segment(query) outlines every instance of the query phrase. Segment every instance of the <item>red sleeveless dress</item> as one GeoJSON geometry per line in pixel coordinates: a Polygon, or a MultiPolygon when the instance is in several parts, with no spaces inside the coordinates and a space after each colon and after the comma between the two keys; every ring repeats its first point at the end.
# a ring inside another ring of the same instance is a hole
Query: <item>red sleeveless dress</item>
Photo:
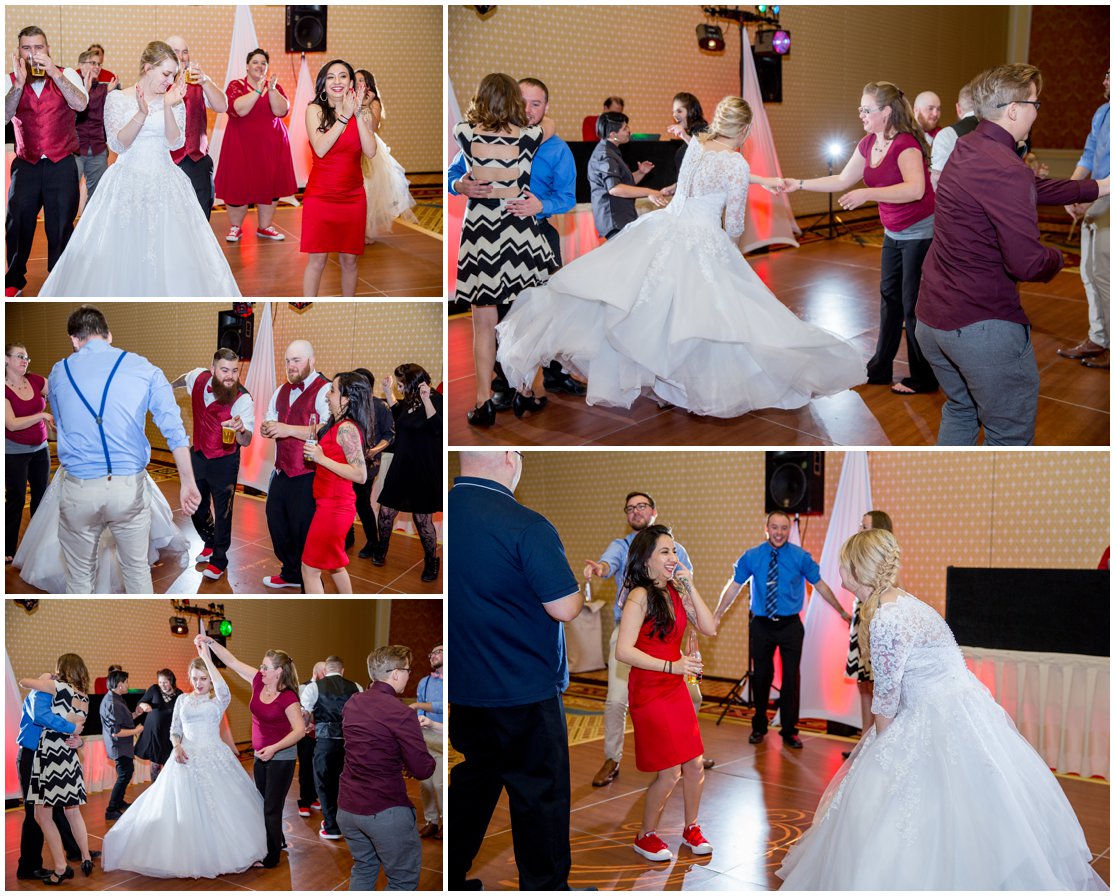
{"type": "MultiPolygon", "coordinates": [[[[628,703],[634,729],[636,764],[639,771],[652,772],[676,766],[703,754],[703,745],[693,704],[683,675],[631,668],[628,683],[628,703]]],[[[653,619],[645,620],[634,646],[655,658],[677,662],[682,658],[681,646],[686,624],[683,602],[672,584],[668,584],[669,595],[673,603],[675,623],[664,641],[652,635],[653,619]]]]}
{"type": "Polygon", "coordinates": [[[356,255],[364,254],[364,234],[367,202],[361,166],[362,153],[356,119],[353,115],[340,136],[324,157],[313,156],[313,164],[304,194],[303,207],[303,223],[300,251],[306,253],[338,252],[356,255]]]}
{"type": "MultiPolygon", "coordinates": [[[[313,491],[315,510],[301,559],[306,565],[323,570],[339,569],[348,565],[349,559],[344,547],[346,536],[356,516],[355,495],[351,481],[341,477],[319,464],[314,473],[313,491]]],[[[319,442],[327,458],[342,463],[346,462],[344,452],[337,440],[337,426],[333,426],[319,442]]]]}

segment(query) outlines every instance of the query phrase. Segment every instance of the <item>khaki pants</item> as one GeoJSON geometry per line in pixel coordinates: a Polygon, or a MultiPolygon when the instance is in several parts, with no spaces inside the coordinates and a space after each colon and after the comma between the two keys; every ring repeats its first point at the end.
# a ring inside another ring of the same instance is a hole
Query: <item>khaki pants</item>
{"type": "Polygon", "coordinates": [[[89,480],[80,480],[67,475],[61,487],[60,500],[59,540],[62,548],[68,593],[94,593],[101,537],[106,526],[111,532],[127,593],[152,594],[153,586],[148,555],[150,535],[150,511],[146,494],[146,474],[142,471],[134,475],[105,477],[89,480]]]}
{"type": "Polygon", "coordinates": [[[425,823],[442,824],[442,808],[444,804],[444,731],[435,731],[431,729],[421,729],[428,750],[435,760],[435,768],[432,776],[420,782],[425,823]]]}
{"type": "Polygon", "coordinates": [[[1081,276],[1087,297],[1089,313],[1089,339],[1098,346],[1109,347],[1110,258],[1110,196],[1105,196],[1092,203],[1084,217],[1081,229],[1081,276]]]}

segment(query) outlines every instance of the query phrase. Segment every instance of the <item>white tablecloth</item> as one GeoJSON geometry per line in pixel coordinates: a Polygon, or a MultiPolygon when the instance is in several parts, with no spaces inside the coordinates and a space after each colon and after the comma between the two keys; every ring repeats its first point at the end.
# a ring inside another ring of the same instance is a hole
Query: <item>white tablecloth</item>
{"type": "Polygon", "coordinates": [[[1022,734],[1055,771],[1110,779],[1110,658],[1080,655],[997,650],[964,646],[962,650],[969,668],[988,687],[995,699],[1009,714],[1022,734]]]}
{"type": "MultiPolygon", "coordinates": [[[[107,757],[102,735],[85,736],[81,756],[83,762],[84,782],[87,793],[94,793],[112,789],[116,781],[115,763],[107,757]]],[[[132,784],[141,784],[151,781],[151,762],[135,757],[132,784]]]]}

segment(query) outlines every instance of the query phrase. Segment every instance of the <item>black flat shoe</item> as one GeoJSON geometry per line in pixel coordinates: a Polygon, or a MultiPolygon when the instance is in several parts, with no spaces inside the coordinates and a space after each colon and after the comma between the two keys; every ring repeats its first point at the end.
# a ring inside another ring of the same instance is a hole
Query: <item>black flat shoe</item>
{"type": "Polygon", "coordinates": [[[91,876],[93,869],[93,863],[91,859],[89,860],[82,861],[81,865],[81,869],[84,875],[87,877],[91,876]]]}
{"type": "Polygon", "coordinates": [[[494,390],[490,401],[495,411],[499,412],[508,410],[512,408],[514,397],[518,394],[513,390],[508,389],[504,390],[494,390]]]}
{"type": "Polygon", "coordinates": [[[375,550],[375,546],[367,542],[358,554],[358,557],[362,559],[370,559],[374,554],[375,550]]]}
{"type": "Polygon", "coordinates": [[[547,391],[554,392],[563,392],[570,395],[579,396],[585,395],[587,391],[587,387],[573,379],[571,375],[566,374],[559,378],[552,378],[548,379],[544,377],[544,387],[547,391]]]}
{"type": "Polygon", "coordinates": [[[526,397],[516,392],[512,405],[513,412],[516,418],[522,418],[526,412],[536,413],[545,408],[548,403],[548,397],[526,397]]]}
{"type": "Polygon", "coordinates": [[[468,412],[467,419],[469,424],[475,426],[489,427],[495,424],[496,411],[492,401],[489,399],[483,404],[468,412]]]}
{"type": "Polygon", "coordinates": [[[749,744],[755,745],[761,743],[765,737],[765,733],[752,732],[754,733],[750,734],[748,740],[749,744]]]}
{"type": "Polygon", "coordinates": [[[65,872],[60,875],[52,870],[49,875],[42,881],[44,885],[53,886],[60,886],[66,880],[74,878],[74,872],[72,868],[67,867],[65,872]]]}

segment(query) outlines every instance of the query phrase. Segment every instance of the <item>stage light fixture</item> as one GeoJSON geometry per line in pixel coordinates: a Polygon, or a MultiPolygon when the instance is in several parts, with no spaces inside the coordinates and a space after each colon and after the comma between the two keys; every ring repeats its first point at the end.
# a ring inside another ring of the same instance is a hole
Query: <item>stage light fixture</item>
{"type": "Polygon", "coordinates": [[[835,162],[840,158],[843,152],[843,147],[839,142],[832,141],[827,144],[826,149],[827,157],[830,162],[835,162]]]}
{"type": "Polygon", "coordinates": [[[783,29],[760,29],[756,34],[753,50],[756,56],[768,56],[772,55],[783,56],[789,54],[791,41],[790,32],[783,29]]]}
{"type": "Polygon", "coordinates": [[[699,48],[712,52],[722,52],[725,48],[725,41],[722,29],[718,25],[703,24],[696,26],[696,31],[699,48]]]}
{"type": "Polygon", "coordinates": [[[187,621],[184,617],[176,616],[172,616],[169,620],[171,633],[177,635],[189,635],[189,627],[187,621]]]}

